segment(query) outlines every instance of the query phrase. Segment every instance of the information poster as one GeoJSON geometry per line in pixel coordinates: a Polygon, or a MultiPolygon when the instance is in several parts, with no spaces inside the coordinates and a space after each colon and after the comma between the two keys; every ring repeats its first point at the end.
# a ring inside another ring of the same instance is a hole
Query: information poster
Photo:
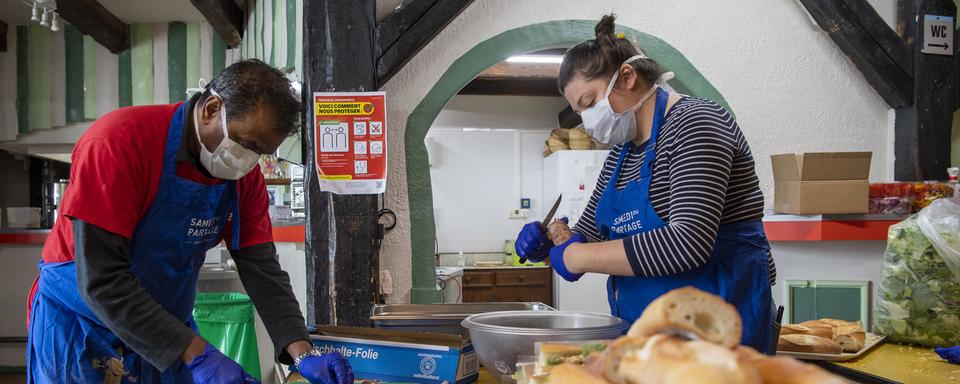
{"type": "Polygon", "coordinates": [[[384,92],[325,93],[314,93],[315,129],[314,136],[317,169],[321,190],[339,194],[375,194],[384,193],[387,172],[386,113],[384,92]]]}

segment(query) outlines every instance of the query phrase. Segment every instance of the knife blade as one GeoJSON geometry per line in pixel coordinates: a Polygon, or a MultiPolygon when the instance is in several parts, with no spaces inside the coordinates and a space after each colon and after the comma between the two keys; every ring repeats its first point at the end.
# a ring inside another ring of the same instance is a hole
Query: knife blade
{"type": "MultiPolygon", "coordinates": [[[[547,227],[558,209],[562,198],[562,194],[558,196],[558,197],[550,210],[541,223],[542,229],[546,234],[547,227]]],[[[521,265],[526,263],[527,259],[526,257],[520,257],[520,263],[521,265]]]]}
{"type": "Polygon", "coordinates": [[[550,210],[541,223],[545,232],[550,222],[553,218],[561,202],[562,198],[562,194],[560,194],[550,210]]]}

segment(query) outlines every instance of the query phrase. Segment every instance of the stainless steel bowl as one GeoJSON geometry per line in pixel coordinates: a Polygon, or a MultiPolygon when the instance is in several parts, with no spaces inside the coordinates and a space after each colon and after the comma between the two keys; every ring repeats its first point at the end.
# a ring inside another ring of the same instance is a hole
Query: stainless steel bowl
{"type": "Polygon", "coordinates": [[[555,312],[543,311],[504,311],[472,315],[464,320],[462,325],[468,329],[476,354],[488,372],[498,380],[511,376],[515,371],[518,356],[534,354],[535,342],[547,341],[554,342],[614,339],[621,335],[626,326],[625,322],[618,318],[604,314],[560,311],[555,312]]]}

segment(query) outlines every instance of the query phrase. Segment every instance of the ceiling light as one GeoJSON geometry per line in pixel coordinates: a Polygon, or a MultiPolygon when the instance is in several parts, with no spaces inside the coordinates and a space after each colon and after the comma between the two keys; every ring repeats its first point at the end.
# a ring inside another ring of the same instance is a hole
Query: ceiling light
{"type": "Polygon", "coordinates": [[[35,21],[40,21],[40,9],[38,8],[36,3],[34,2],[32,5],[32,10],[31,14],[32,14],[30,21],[37,22],[35,21]]]}
{"type": "Polygon", "coordinates": [[[518,55],[507,58],[506,62],[513,63],[546,64],[558,64],[562,62],[562,56],[556,55],[518,55]]]}
{"type": "Polygon", "coordinates": [[[43,9],[42,17],[40,23],[41,26],[48,27],[49,25],[49,17],[46,8],[43,9]]]}

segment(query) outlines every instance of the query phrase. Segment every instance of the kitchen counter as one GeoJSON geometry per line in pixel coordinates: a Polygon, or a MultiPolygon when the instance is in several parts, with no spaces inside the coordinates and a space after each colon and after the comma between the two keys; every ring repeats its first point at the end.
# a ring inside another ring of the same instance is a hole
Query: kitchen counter
{"type": "Polygon", "coordinates": [[[949,364],[938,356],[931,348],[909,346],[891,343],[885,343],[856,360],[836,364],[843,367],[852,369],[888,379],[911,384],[934,384],[960,382],[960,365],[949,364]]]}
{"type": "MultiPolygon", "coordinates": [[[[910,384],[937,384],[957,382],[960,378],[960,365],[949,364],[935,354],[931,348],[914,347],[890,343],[885,343],[857,360],[834,364],[884,378],[910,384]]],[[[499,384],[482,366],[477,384],[499,384]]]]}
{"type": "Polygon", "coordinates": [[[550,266],[514,266],[505,265],[501,266],[469,266],[461,267],[465,270],[485,270],[508,269],[512,270],[515,269],[519,270],[526,269],[537,269],[550,268],[550,266]]]}

